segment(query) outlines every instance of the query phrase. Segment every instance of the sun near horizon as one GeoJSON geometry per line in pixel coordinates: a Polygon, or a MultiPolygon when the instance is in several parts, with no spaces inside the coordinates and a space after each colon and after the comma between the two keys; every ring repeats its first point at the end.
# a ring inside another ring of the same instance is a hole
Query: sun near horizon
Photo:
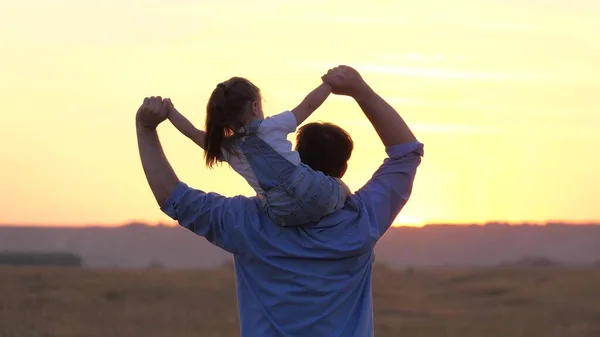
{"type": "MultiPolygon", "coordinates": [[[[143,5],[113,0],[102,2],[22,0],[0,2],[0,43],[6,48],[0,65],[3,112],[0,116],[0,178],[0,223],[13,225],[38,224],[43,225],[122,224],[133,218],[152,223],[171,221],[158,208],[145,181],[137,151],[133,116],[144,96],[159,95],[171,98],[178,109],[197,125],[203,126],[205,102],[216,83],[235,75],[248,77],[262,89],[268,115],[292,108],[319,83],[321,75],[336,64],[348,64],[360,71],[369,84],[398,110],[425,146],[425,154],[414,185],[412,197],[395,223],[414,226],[430,223],[482,223],[493,221],[541,223],[555,219],[576,223],[600,220],[600,166],[598,125],[600,121],[600,76],[596,75],[600,58],[600,4],[587,1],[495,1],[457,0],[343,2],[310,0],[299,3],[278,1],[150,1],[143,5]]],[[[326,120],[340,125],[352,135],[356,146],[344,180],[354,191],[364,185],[385,157],[384,148],[368,121],[350,98],[333,96],[307,121],[326,120]]],[[[193,187],[226,195],[253,194],[246,182],[226,166],[210,170],[203,167],[202,152],[166,122],[158,129],[165,151],[180,178],[193,187]]]]}

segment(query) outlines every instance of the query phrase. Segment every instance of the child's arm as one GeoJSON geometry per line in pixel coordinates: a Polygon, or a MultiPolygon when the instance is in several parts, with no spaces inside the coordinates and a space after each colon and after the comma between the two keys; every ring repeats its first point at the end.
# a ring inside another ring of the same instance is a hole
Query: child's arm
{"type": "Polygon", "coordinates": [[[317,108],[319,108],[331,93],[331,88],[327,83],[322,83],[321,85],[308,94],[300,104],[295,108],[292,111],[295,116],[298,125],[305,121],[317,108]]]}
{"type": "Polygon", "coordinates": [[[189,120],[185,117],[172,105],[169,113],[168,118],[173,125],[185,136],[193,141],[199,146],[203,149],[206,149],[205,144],[205,132],[196,128],[189,120]]]}

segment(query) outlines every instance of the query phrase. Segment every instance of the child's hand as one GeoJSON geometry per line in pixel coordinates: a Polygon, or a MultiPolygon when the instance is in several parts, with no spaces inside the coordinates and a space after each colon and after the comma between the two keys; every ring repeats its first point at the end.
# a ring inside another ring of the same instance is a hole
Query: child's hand
{"type": "Polygon", "coordinates": [[[170,116],[172,113],[177,111],[169,97],[164,100],[168,103],[165,106],[167,110],[166,112],[167,116],[170,116]]]}

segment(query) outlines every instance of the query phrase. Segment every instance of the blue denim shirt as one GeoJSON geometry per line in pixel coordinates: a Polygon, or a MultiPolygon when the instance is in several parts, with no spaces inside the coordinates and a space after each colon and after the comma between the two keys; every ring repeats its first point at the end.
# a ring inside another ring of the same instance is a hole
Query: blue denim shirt
{"type": "Polygon", "coordinates": [[[238,305],[242,337],[294,336],[327,337],[337,336],[352,337],[373,336],[373,313],[371,287],[371,279],[374,245],[390,226],[410,196],[415,175],[423,154],[423,145],[418,141],[389,147],[385,150],[388,156],[369,182],[348,198],[345,207],[308,226],[286,228],[276,225],[262,212],[257,199],[240,196],[230,198],[193,189],[180,181],[161,209],[182,226],[205,238],[210,242],[233,254],[237,287],[238,305]]]}

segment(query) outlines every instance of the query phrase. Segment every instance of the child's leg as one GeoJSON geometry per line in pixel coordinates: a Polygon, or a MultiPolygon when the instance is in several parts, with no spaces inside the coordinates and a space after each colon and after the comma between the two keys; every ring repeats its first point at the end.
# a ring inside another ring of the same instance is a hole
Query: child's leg
{"type": "Polygon", "coordinates": [[[246,136],[241,142],[239,148],[252,170],[260,188],[264,191],[261,199],[264,210],[277,224],[284,226],[296,226],[317,221],[323,217],[343,207],[346,199],[350,193],[346,186],[338,179],[327,176],[321,172],[313,170],[305,164],[295,165],[282,156],[257,136],[246,136]]]}
{"type": "Polygon", "coordinates": [[[323,217],[344,207],[346,199],[351,193],[347,186],[341,180],[326,175],[321,172],[312,170],[308,165],[300,164],[290,178],[285,184],[266,193],[265,205],[268,209],[268,213],[275,219],[278,224],[285,226],[297,226],[318,221],[323,217]]]}
{"type": "Polygon", "coordinates": [[[335,178],[336,182],[337,180],[338,185],[333,187],[338,189],[338,196],[337,200],[333,199],[335,203],[332,207],[332,212],[339,209],[343,208],[345,204],[346,200],[352,193],[347,185],[339,178],[335,178]]]}
{"type": "MultiPolygon", "coordinates": [[[[288,189],[286,184],[291,178],[298,167],[278,153],[270,146],[265,141],[254,135],[247,136],[238,143],[241,153],[251,169],[261,190],[257,190],[261,201],[261,205],[269,217],[275,222],[280,225],[285,225],[282,218],[294,212],[299,207],[294,196],[294,192],[288,189]]],[[[310,220],[306,219],[297,221],[307,222],[310,220]]]]}
{"type": "Polygon", "coordinates": [[[245,160],[252,170],[257,182],[261,189],[265,192],[282,185],[288,180],[296,169],[296,166],[278,153],[265,142],[257,136],[249,136],[240,141],[239,148],[245,160]]]}

